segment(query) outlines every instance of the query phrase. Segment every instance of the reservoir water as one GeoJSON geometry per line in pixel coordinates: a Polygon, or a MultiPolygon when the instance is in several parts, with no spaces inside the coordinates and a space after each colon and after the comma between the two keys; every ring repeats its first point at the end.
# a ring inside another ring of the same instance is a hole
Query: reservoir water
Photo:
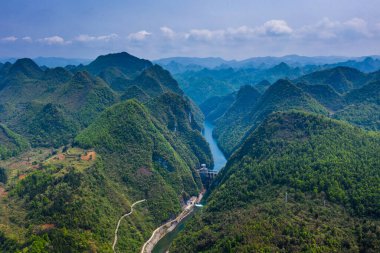
{"type": "MultiPolygon", "coordinates": [[[[213,138],[212,133],[214,126],[209,122],[205,122],[204,126],[204,130],[203,134],[207,142],[209,143],[214,162],[214,170],[218,171],[225,166],[227,161],[225,157],[219,148],[217,144],[215,139],[213,138]]],[[[167,234],[157,243],[152,252],[155,253],[166,253],[170,247],[171,244],[179,233],[181,231],[184,229],[185,225],[193,216],[195,211],[197,211],[198,207],[196,207],[193,213],[188,216],[180,223],[177,226],[174,230],[167,234]]]]}

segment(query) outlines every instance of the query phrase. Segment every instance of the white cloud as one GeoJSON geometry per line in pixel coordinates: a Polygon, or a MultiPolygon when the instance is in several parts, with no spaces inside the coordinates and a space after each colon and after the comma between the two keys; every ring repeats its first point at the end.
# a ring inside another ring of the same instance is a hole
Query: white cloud
{"type": "Polygon", "coordinates": [[[144,40],[149,36],[153,34],[144,30],[134,33],[132,33],[128,35],[128,39],[134,41],[142,41],[144,40]]]}
{"type": "Polygon", "coordinates": [[[225,31],[223,30],[217,30],[199,29],[191,29],[186,35],[185,33],[185,38],[190,39],[201,41],[208,41],[216,39],[221,39],[224,37],[225,33],[225,31]]]}
{"type": "Polygon", "coordinates": [[[256,37],[269,36],[269,37],[276,36],[282,36],[289,35],[293,33],[293,29],[289,27],[287,23],[283,20],[270,20],[263,24],[262,26],[254,27],[245,26],[245,25],[235,28],[231,28],[215,30],[201,29],[193,29],[184,35],[186,39],[191,39],[199,41],[224,40],[241,40],[252,39],[256,37]]]}
{"type": "Polygon", "coordinates": [[[79,35],[76,37],[75,38],[76,41],[83,42],[87,42],[96,40],[96,37],[94,36],[90,36],[86,34],[83,34],[79,35]]]}
{"type": "Polygon", "coordinates": [[[354,18],[344,22],[343,25],[345,29],[351,32],[355,32],[359,34],[361,34],[368,37],[371,37],[372,35],[368,28],[367,23],[365,20],[358,18],[354,18]]]}
{"type": "Polygon", "coordinates": [[[40,42],[50,45],[62,45],[69,44],[72,42],[70,41],[65,41],[64,38],[63,38],[59,36],[50,36],[52,37],[47,37],[37,40],[40,42]]]}
{"type": "Polygon", "coordinates": [[[351,38],[368,37],[366,38],[373,36],[365,20],[358,18],[353,18],[349,20],[343,22],[339,21],[333,21],[325,17],[314,25],[305,26],[301,28],[297,31],[298,36],[303,37],[312,37],[320,39],[326,39],[351,38]]]}
{"type": "Polygon", "coordinates": [[[14,36],[7,36],[9,37],[5,37],[1,39],[2,41],[9,42],[14,42],[18,40],[18,38],[14,36]]]}
{"type": "Polygon", "coordinates": [[[95,38],[99,41],[103,41],[107,42],[111,40],[117,39],[119,36],[117,34],[113,33],[112,34],[99,36],[95,38]]]}
{"type": "Polygon", "coordinates": [[[168,38],[173,39],[176,35],[176,34],[171,28],[164,26],[165,27],[161,27],[160,29],[163,35],[168,38]]]}
{"type": "Polygon", "coordinates": [[[92,36],[85,34],[78,35],[75,39],[75,41],[83,42],[98,41],[102,41],[107,42],[111,40],[117,39],[119,36],[117,34],[113,33],[112,34],[97,36],[92,36]]]}
{"type": "Polygon", "coordinates": [[[290,35],[293,31],[293,29],[288,25],[286,21],[282,20],[270,20],[266,22],[265,22],[263,26],[258,28],[258,32],[270,36],[277,36],[290,35]]]}
{"type": "Polygon", "coordinates": [[[26,36],[22,38],[22,40],[28,42],[32,42],[32,38],[30,36],[26,36]]]}

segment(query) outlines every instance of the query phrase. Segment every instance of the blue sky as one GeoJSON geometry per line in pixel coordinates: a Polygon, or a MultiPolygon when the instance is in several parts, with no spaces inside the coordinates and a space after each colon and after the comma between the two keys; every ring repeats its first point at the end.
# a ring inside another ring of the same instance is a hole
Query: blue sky
{"type": "Polygon", "coordinates": [[[123,0],[9,0],[0,2],[0,57],[24,57],[53,56],[79,58],[93,58],[98,55],[113,52],[126,51],[140,57],[151,59],[174,56],[196,56],[200,57],[219,56],[228,59],[241,59],[256,56],[296,54],[312,56],[317,55],[331,55],[354,56],[380,54],[380,1],[376,0],[268,0],[264,1],[248,0],[141,0],[137,1],[123,0]]]}

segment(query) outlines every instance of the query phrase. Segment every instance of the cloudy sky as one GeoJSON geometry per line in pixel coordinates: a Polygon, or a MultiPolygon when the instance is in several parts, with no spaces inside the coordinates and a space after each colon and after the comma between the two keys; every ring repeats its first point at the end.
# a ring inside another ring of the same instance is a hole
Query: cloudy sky
{"type": "Polygon", "coordinates": [[[280,56],[288,54],[297,54],[310,56],[323,55],[357,56],[366,55],[380,55],[380,0],[374,0],[213,0],[54,0],[0,0],[0,57],[24,57],[53,56],[77,58],[93,58],[100,54],[123,51],[142,57],[153,59],[174,56],[196,56],[200,57],[219,56],[228,59],[240,59],[258,56],[280,56]]]}

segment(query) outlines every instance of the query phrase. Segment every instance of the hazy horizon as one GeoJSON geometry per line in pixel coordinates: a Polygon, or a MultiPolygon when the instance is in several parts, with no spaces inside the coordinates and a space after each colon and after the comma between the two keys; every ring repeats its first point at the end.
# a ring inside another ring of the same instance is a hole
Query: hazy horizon
{"type": "MultiPolygon", "coordinates": [[[[359,59],[368,57],[372,57],[377,59],[380,58],[380,54],[378,55],[372,54],[374,55],[362,55],[358,56],[340,55],[315,55],[313,56],[309,55],[287,54],[288,55],[272,56],[274,55],[256,56],[249,56],[246,58],[239,59],[235,58],[226,58],[218,56],[203,56],[199,57],[193,56],[186,56],[176,55],[160,58],[145,58],[138,55],[132,55],[139,58],[143,58],[152,61],[156,61],[175,58],[183,58],[206,59],[221,59],[225,61],[243,61],[251,59],[260,58],[282,58],[292,56],[298,57],[317,58],[340,58],[348,60],[355,59],[359,59]]],[[[129,52],[125,51],[120,51],[116,52],[111,52],[98,55],[92,58],[70,57],[49,56],[23,57],[4,57],[0,55],[0,62],[4,63],[10,59],[12,63],[18,59],[26,58],[35,59],[60,59],[64,60],[91,61],[95,60],[98,56],[116,53],[129,52]]]]}
{"type": "Polygon", "coordinates": [[[309,56],[332,55],[340,55],[354,57],[366,55],[379,55],[380,25],[380,18],[377,12],[380,6],[380,2],[373,0],[360,1],[346,0],[329,1],[325,0],[314,1],[312,7],[308,2],[297,0],[279,2],[272,0],[264,2],[243,0],[233,1],[228,0],[222,1],[212,0],[205,2],[200,0],[175,2],[167,0],[157,1],[148,0],[136,2],[115,0],[111,3],[98,0],[67,1],[49,0],[36,1],[17,0],[0,2],[0,57],[59,57],[92,59],[99,55],[123,51],[148,59],[157,59],[177,56],[188,57],[221,57],[225,59],[244,59],[252,57],[279,56],[293,54],[309,56]]]}

